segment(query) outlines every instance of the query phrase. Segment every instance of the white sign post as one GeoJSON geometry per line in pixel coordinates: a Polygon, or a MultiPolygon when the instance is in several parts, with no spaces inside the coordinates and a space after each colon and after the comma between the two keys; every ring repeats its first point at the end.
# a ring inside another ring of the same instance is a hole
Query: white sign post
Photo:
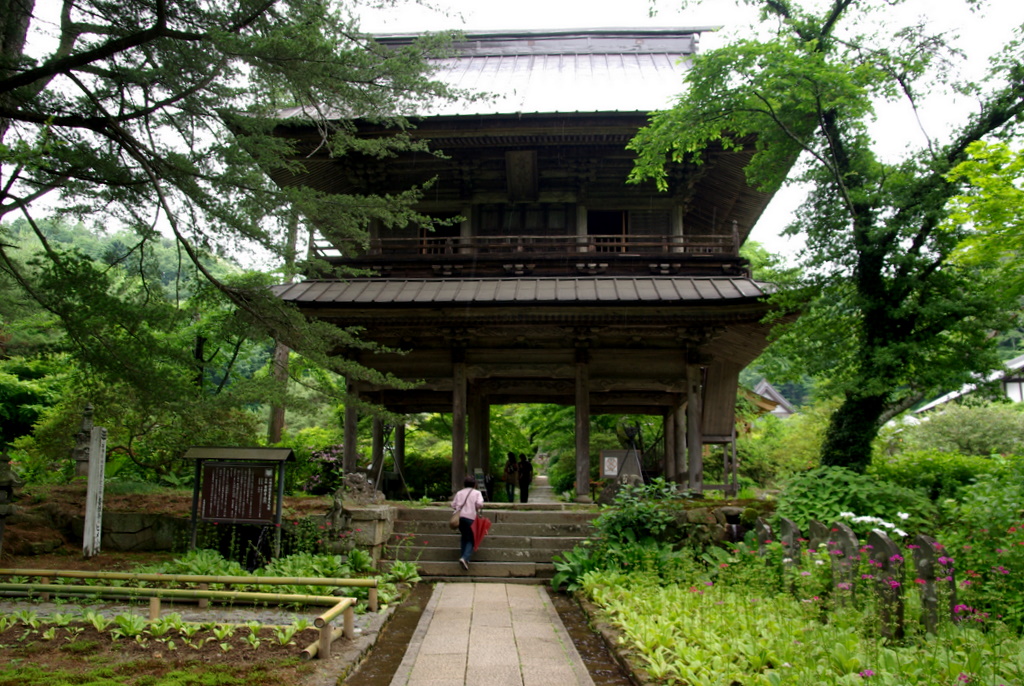
{"type": "Polygon", "coordinates": [[[88,461],[88,476],[83,539],[83,554],[85,558],[90,558],[100,552],[102,529],[102,513],[103,507],[106,440],[106,429],[99,427],[95,427],[91,430],[88,461]]]}

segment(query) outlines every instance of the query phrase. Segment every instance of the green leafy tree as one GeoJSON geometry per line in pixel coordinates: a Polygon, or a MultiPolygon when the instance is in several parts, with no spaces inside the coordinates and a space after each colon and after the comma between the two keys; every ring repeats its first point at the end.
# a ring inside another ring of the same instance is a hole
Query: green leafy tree
{"type": "Polygon", "coordinates": [[[701,163],[710,145],[754,150],[746,171],[749,182],[769,192],[780,188],[795,161],[801,159],[797,178],[811,189],[789,230],[805,236],[802,287],[785,291],[775,302],[803,313],[776,344],[815,376],[830,382],[818,393],[842,397],[822,446],[822,464],[845,466],[860,472],[870,463],[871,443],[882,422],[926,395],[967,382],[972,374],[999,367],[991,330],[1006,330],[1015,303],[990,265],[951,259],[970,229],[947,222],[949,201],[961,191],[961,185],[950,180],[950,170],[967,159],[969,145],[992,135],[1013,133],[1024,109],[1024,62],[1019,41],[1009,44],[992,64],[986,84],[950,84],[947,79],[959,54],[944,36],[929,33],[925,25],[895,26],[890,21],[876,33],[862,32],[865,18],[902,3],[879,0],[834,0],[805,6],[789,0],[744,0],[761,10],[764,38],[748,38],[698,56],[686,76],[687,92],[672,110],[656,114],[630,145],[639,155],[633,179],[653,178],[666,187],[665,159],[701,163]],[[916,109],[925,91],[969,91],[980,103],[978,110],[955,126],[944,142],[936,139],[892,162],[892,149],[883,155],[868,131],[878,101],[903,102],[916,109]]]}
{"type": "Polygon", "coordinates": [[[963,181],[967,184],[962,193],[953,198],[948,223],[953,226],[966,225],[973,229],[962,241],[956,258],[970,264],[1000,264],[1005,286],[1014,293],[1024,292],[1024,188],[1021,184],[1024,177],[1024,151],[1016,150],[1004,142],[989,142],[977,141],[967,147],[968,158],[952,169],[947,178],[954,182],[963,181]]]}
{"type": "MultiPolygon", "coordinates": [[[[175,313],[143,295],[150,281],[138,256],[161,245],[163,232],[171,236],[182,267],[173,272],[213,285],[250,323],[329,367],[335,362],[326,352],[339,345],[360,345],[351,332],[309,322],[271,296],[266,279],[225,279],[209,267],[205,257],[258,249],[279,255],[287,251],[287,220],[296,209],[329,240],[342,248],[362,243],[368,223],[376,218],[385,226],[403,225],[417,215],[409,210],[418,189],[390,197],[362,196],[298,186],[278,187],[269,181],[268,171],[300,168],[293,141],[274,135],[274,128],[287,120],[317,127],[335,158],[354,153],[382,156],[423,146],[400,134],[364,140],[337,118],[356,116],[403,131],[409,124],[404,115],[425,101],[450,96],[448,88],[428,77],[427,57],[445,51],[449,38],[435,35],[398,50],[386,49],[359,31],[352,6],[331,0],[240,0],[228,3],[198,3],[163,0],[67,0],[47,6],[60,12],[47,18],[32,1],[0,0],[0,218],[23,216],[39,241],[39,254],[23,254],[15,244],[0,239],[0,268],[9,280],[63,322],[72,344],[81,348],[87,363],[114,370],[123,364],[140,373],[131,382],[136,389],[160,386],[163,368],[143,365],[155,357],[135,354],[148,342],[148,330],[175,313]],[[44,232],[34,208],[45,198],[46,209],[78,217],[103,217],[123,229],[119,246],[106,254],[72,253],[44,232]],[[115,262],[135,269],[146,285],[124,289],[101,268],[115,262]]],[[[364,370],[353,367],[342,370],[355,376],[364,370]]]]}

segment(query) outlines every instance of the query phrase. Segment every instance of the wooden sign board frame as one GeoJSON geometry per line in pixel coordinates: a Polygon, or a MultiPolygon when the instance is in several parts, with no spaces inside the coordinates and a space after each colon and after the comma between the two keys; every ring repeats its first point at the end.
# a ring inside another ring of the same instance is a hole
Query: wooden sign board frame
{"type": "Polygon", "coordinates": [[[285,469],[286,462],[295,460],[292,449],[266,448],[194,447],[186,451],[185,458],[195,460],[195,472],[192,507],[190,549],[195,550],[199,520],[238,524],[275,525],[274,557],[280,556],[285,469]]]}

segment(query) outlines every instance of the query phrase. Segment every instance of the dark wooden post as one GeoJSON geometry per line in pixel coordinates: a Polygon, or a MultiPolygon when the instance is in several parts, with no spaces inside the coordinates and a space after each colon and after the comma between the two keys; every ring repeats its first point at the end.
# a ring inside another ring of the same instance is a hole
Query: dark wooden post
{"type": "Polygon", "coordinates": [[[676,433],[674,408],[669,408],[663,415],[664,454],[663,465],[664,478],[668,481],[676,481],[676,433]]]}
{"type": "Polygon", "coordinates": [[[703,493],[703,451],[702,428],[702,367],[695,364],[686,364],[687,399],[687,428],[688,488],[697,493],[703,493]]]}
{"type": "Polygon", "coordinates": [[[396,465],[396,470],[401,472],[404,476],[405,460],[405,426],[404,421],[395,426],[394,433],[394,458],[396,465]]]}
{"type": "MultiPolygon", "coordinates": [[[[481,451],[481,447],[483,431],[482,406],[482,397],[477,383],[471,382],[468,385],[468,436],[469,444],[468,465],[470,472],[475,474],[479,470],[483,471],[483,461],[481,451]]],[[[481,488],[484,484],[478,484],[481,488]]]]}
{"type": "Polygon", "coordinates": [[[352,381],[348,381],[344,412],[343,441],[343,469],[346,474],[354,473],[358,465],[358,410],[356,402],[358,392],[356,384],[352,381]]]}
{"type": "Polygon", "coordinates": [[[466,475],[466,424],[467,390],[466,367],[463,350],[455,350],[454,355],[453,374],[452,413],[452,485],[453,493],[461,489],[466,475]]]}
{"type": "Polygon", "coordinates": [[[886,535],[877,531],[872,531],[868,538],[868,544],[870,548],[870,557],[876,582],[876,587],[879,598],[880,628],[882,635],[891,639],[903,638],[904,628],[904,603],[903,598],[904,568],[904,559],[898,546],[886,535]]]}
{"type": "Polygon", "coordinates": [[[675,468],[676,482],[681,483],[688,482],[686,455],[687,437],[687,419],[686,410],[687,406],[685,402],[681,401],[673,408],[675,419],[675,429],[676,433],[675,444],[675,468]]]}
{"type": "Polygon", "coordinates": [[[590,394],[589,351],[584,348],[577,348],[575,364],[575,421],[576,465],[576,500],[585,502],[590,500],[590,442],[589,438],[590,418],[590,394]]]}
{"type": "MultiPolygon", "coordinates": [[[[481,467],[485,474],[490,474],[492,469],[490,462],[490,412],[487,397],[481,394],[480,401],[480,447],[479,458],[481,467]]],[[[493,500],[493,494],[489,495],[493,500]]]]}
{"type": "Polygon", "coordinates": [[[375,490],[383,491],[382,484],[378,482],[383,481],[382,475],[384,458],[384,426],[382,420],[378,417],[374,416],[372,420],[371,466],[369,472],[369,480],[372,480],[375,490]]]}

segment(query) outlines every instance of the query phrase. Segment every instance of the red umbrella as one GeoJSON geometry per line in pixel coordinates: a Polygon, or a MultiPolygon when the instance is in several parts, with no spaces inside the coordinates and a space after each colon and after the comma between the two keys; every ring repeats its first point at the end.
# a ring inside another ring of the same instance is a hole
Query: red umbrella
{"type": "Polygon", "coordinates": [[[490,529],[492,524],[490,520],[485,517],[479,516],[474,520],[472,528],[474,539],[474,551],[478,549],[482,541],[490,529]]]}

